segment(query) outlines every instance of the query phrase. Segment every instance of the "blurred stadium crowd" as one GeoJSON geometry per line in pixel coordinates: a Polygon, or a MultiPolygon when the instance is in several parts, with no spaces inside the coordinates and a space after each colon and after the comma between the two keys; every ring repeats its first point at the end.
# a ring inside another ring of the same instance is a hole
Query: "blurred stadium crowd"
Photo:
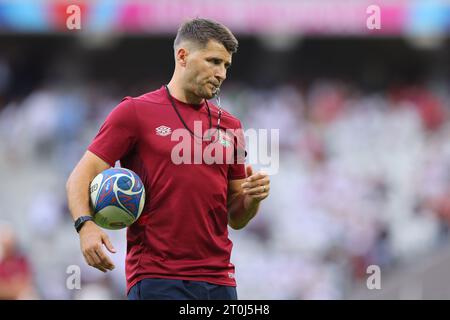
{"type": "MultiPolygon", "coordinates": [[[[253,86],[230,76],[222,92],[222,107],[241,118],[245,128],[280,129],[280,157],[279,172],[272,176],[271,196],[266,200],[257,217],[242,231],[229,231],[234,244],[232,262],[236,265],[239,299],[342,299],[350,296],[353,283],[367,279],[366,266],[376,263],[386,274],[393,267],[412,263],[441,245],[448,243],[448,222],[450,218],[450,134],[449,102],[450,94],[448,78],[407,84],[388,83],[383,89],[366,91],[356,81],[342,80],[331,77],[318,77],[310,82],[283,81],[271,86],[253,86]]],[[[113,82],[102,82],[86,78],[70,81],[46,74],[45,80],[32,82],[24,94],[17,94],[17,84],[29,84],[30,75],[13,69],[9,60],[5,56],[0,61],[0,197],[2,229],[0,233],[0,298],[65,299],[125,299],[124,262],[126,247],[124,230],[108,232],[118,252],[112,257],[117,267],[112,273],[104,274],[87,266],[80,253],[78,239],[67,208],[64,186],[66,179],[106,116],[122,97],[131,93],[113,82]],[[68,290],[66,284],[69,265],[81,266],[82,290],[68,290]]],[[[135,95],[159,88],[163,83],[155,80],[138,84],[135,95]]]]}

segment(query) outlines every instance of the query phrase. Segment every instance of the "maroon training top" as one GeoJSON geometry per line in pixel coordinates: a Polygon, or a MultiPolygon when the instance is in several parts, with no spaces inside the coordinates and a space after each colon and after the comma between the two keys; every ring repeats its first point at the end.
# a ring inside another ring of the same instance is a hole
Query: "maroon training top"
{"type": "MultiPolygon", "coordinates": [[[[234,265],[229,261],[233,243],[228,237],[227,192],[228,180],[246,178],[245,167],[241,160],[231,163],[227,162],[207,164],[212,162],[200,158],[201,164],[194,164],[194,150],[200,150],[214,156],[222,148],[224,158],[230,148],[246,148],[241,135],[241,138],[227,136],[225,140],[215,139],[204,142],[188,134],[189,144],[173,131],[180,129],[186,131],[170,102],[165,87],[135,98],[127,97],[111,111],[88,149],[113,167],[118,159],[123,167],[132,170],[142,179],[146,190],[146,203],[140,218],[127,229],[127,248],[126,267],[127,287],[128,291],[135,283],[144,278],[158,278],[181,279],[203,281],[223,285],[235,286],[234,265]],[[180,164],[180,159],[173,161],[174,149],[187,160],[186,156],[190,152],[190,164],[185,161],[180,164]],[[193,148],[180,148],[182,140],[185,145],[193,148]],[[213,146],[214,150],[204,151],[213,146]]],[[[194,131],[194,121],[201,121],[202,131],[210,129],[206,102],[199,105],[186,104],[174,98],[174,102],[187,126],[194,131]]],[[[223,110],[220,125],[221,129],[239,129],[242,125],[237,118],[223,110]]],[[[217,127],[218,107],[209,102],[213,129],[217,127]]]]}

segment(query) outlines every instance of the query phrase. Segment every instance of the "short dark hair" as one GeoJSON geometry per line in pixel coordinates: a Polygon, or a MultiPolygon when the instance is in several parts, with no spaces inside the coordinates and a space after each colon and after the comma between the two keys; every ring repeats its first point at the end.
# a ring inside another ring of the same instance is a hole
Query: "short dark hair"
{"type": "Polygon", "coordinates": [[[213,40],[223,44],[226,49],[229,53],[236,53],[238,46],[238,41],[229,29],[222,24],[212,20],[199,18],[193,19],[183,23],[178,30],[177,35],[174,41],[174,49],[184,40],[189,40],[197,43],[203,47],[205,47],[210,40],[213,40]]]}

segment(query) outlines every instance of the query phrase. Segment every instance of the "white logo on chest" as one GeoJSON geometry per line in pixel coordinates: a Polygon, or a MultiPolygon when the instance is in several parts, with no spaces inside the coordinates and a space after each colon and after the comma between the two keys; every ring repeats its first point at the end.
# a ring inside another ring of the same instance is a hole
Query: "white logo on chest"
{"type": "Polygon", "coordinates": [[[166,136],[171,134],[172,130],[170,127],[164,126],[160,126],[155,129],[157,135],[162,136],[166,136]]]}

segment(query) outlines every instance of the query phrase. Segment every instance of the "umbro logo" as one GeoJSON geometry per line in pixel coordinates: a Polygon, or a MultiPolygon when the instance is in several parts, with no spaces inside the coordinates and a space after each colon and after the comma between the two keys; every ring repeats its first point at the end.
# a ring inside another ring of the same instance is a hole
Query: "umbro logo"
{"type": "Polygon", "coordinates": [[[170,135],[172,131],[173,130],[169,127],[165,126],[160,126],[155,129],[157,135],[164,136],[170,135]]]}

